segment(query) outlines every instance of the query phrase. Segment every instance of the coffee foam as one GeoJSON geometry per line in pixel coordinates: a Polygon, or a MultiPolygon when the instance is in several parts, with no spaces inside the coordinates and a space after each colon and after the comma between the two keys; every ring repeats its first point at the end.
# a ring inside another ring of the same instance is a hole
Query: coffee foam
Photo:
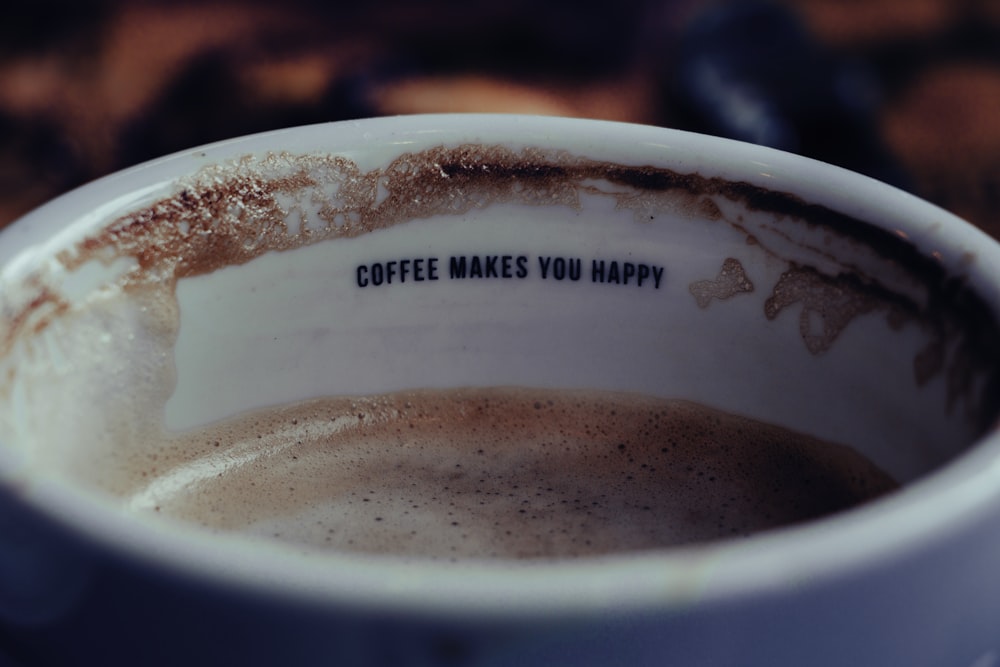
{"type": "Polygon", "coordinates": [[[132,285],[125,289],[96,290],[85,301],[43,322],[34,335],[16,338],[8,355],[0,357],[0,371],[10,380],[2,386],[0,419],[3,441],[15,445],[22,466],[32,475],[69,478],[117,495],[127,492],[134,482],[134,469],[161,455],[154,443],[162,441],[164,408],[175,386],[173,347],[179,328],[180,315],[177,300],[157,286],[132,285]]]}
{"type": "Polygon", "coordinates": [[[168,440],[162,451],[185,452],[189,458],[166,469],[161,464],[139,472],[144,483],[129,496],[131,509],[175,517],[216,530],[241,532],[320,548],[445,559],[486,558],[560,558],[659,548],[748,534],[841,511],[894,489],[896,482],[853,450],[687,402],[611,392],[499,388],[414,391],[359,398],[328,398],[258,411],[168,440]]]}

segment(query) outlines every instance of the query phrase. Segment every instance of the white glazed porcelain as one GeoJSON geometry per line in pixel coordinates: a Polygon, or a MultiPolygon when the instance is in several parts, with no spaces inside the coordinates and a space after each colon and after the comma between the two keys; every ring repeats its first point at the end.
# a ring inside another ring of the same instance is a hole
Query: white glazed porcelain
{"type": "Polygon", "coordinates": [[[123,663],[141,651],[145,665],[217,659],[250,664],[886,665],[983,667],[1000,663],[1000,585],[991,574],[1000,556],[1000,439],[992,429],[997,405],[1000,246],[977,230],[925,202],[853,173],[765,148],[656,128],[588,121],[507,116],[417,116],[311,126],[239,139],[164,158],[89,184],[26,216],[0,236],[6,347],[0,454],[0,645],[25,664],[60,664],[70,655],[123,663]],[[691,399],[856,446],[907,484],[889,497],[835,517],[746,539],[671,550],[556,563],[447,565],[307,552],[286,545],[209,534],[145,514],[133,515],[81,480],[115,459],[96,442],[83,448],[98,415],[140,404],[163,385],[148,379],[172,368],[177,380],[163,413],[170,429],[196,426],[251,408],[327,394],[358,394],[418,387],[505,385],[623,389],[691,399]],[[144,334],[74,338],[68,317],[138,264],[122,240],[143,226],[186,238],[201,224],[242,247],[240,262],[177,279],[180,329],[175,343],[149,346],[144,334]],[[263,218],[285,223],[267,237],[255,227],[263,218]],[[109,227],[120,230],[114,246],[98,240],[109,227]],[[474,277],[473,256],[483,263],[484,278],[474,277]],[[268,243],[286,249],[256,255],[268,243]]]}

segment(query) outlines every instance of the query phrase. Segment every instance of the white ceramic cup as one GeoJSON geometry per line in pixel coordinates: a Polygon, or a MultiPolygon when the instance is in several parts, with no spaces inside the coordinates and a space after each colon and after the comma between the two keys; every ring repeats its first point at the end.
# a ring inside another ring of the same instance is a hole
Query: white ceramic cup
{"type": "Polygon", "coordinates": [[[3,290],[0,413],[0,646],[13,664],[193,664],[222,660],[234,664],[831,665],[982,667],[1000,664],[1000,437],[994,431],[1000,399],[1000,245],[944,211],[881,183],[811,160],[751,145],[652,127],[552,118],[442,115],[378,119],[298,128],[229,141],[163,158],[94,182],[31,213],[0,235],[3,290]],[[99,434],[153,405],[169,429],[195,427],[245,410],[319,396],[470,385],[610,389],[684,398],[854,446],[903,483],[901,491],[835,516],[746,538],[663,550],[553,562],[449,564],[327,553],[201,529],[129,509],[88,482],[123,455],[99,434]],[[101,310],[124,291],[156,290],[158,300],[101,310]]]}

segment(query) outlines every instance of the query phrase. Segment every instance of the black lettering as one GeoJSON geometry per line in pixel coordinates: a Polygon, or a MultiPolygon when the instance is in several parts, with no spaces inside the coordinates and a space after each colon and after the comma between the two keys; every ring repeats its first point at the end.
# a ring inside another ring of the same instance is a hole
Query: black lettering
{"type": "MultiPolygon", "coordinates": [[[[404,283],[408,280],[418,282],[438,279],[437,266],[438,257],[392,260],[385,262],[374,262],[370,264],[357,266],[355,280],[358,287],[380,286],[384,284],[390,285],[395,282],[404,283]]],[[[452,272],[455,277],[463,277],[466,270],[464,258],[458,257],[452,257],[452,272]]]]}
{"type": "Polygon", "coordinates": [[[637,285],[641,287],[644,281],[648,279],[650,275],[650,267],[645,264],[639,264],[637,268],[637,285]]]}
{"type": "Polygon", "coordinates": [[[569,278],[574,281],[579,281],[581,277],[581,272],[582,260],[578,258],[568,260],[569,278]]]}
{"type": "Polygon", "coordinates": [[[592,260],[592,282],[599,282],[603,283],[605,280],[605,262],[602,260],[592,260]]]}
{"type": "Polygon", "coordinates": [[[503,278],[507,279],[512,277],[512,262],[513,258],[509,255],[504,255],[501,259],[501,274],[503,278]]]}
{"type": "Polygon", "coordinates": [[[527,264],[528,258],[522,255],[517,257],[517,270],[516,274],[518,278],[523,278],[527,277],[528,273],[528,269],[527,264]]]}
{"type": "Polygon", "coordinates": [[[617,261],[613,260],[609,262],[608,275],[607,282],[610,283],[620,284],[620,274],[618,265],[617,261]]]}
{"type": "Polygon", "coordinates": [[[551,257],[539,257],[539,263],[541,271],[541,275],[542,279],[546,279],[550,263],[551,263],[551,257]]]}
{"type": "Polygon", "coordinates": [[[499,277],[497,269],[497,265],[499,258],[498,256],[487,256],[485,262],[485,277],[490,278],[495,278],[499,277]]]}
{"type": "MultiPolygon", "coordinates": [[[[439,280],[437,256],[384,261],[358,265],[355,269],[355,284],[360,288],[398,283],[433,281],[439,280]]],[[[478,278],[527,278],[530,272],[530,255],[460,255],[449,257],[449,276],[453,279],[478,278]]],[[[591,282],[624,285],[635,285],[640,288],[651,283],[654,289],[660,289],[665,277],[665,267],[638,262],[591,259],[591,282]]],[[[581,258],[553,256],[538,256],[538,265],[542,279],[581,281],[584,262],[581,258]]]]}
{"type": "Polygon", "coordinates": [[[464,279],[467,275],[467,267],[466,258],[463,256],[458,257],[452,256],[450,259],[449,273],[451,279],[464,279]]]}
{"type": "Polygon", "coordinates": [[[472,256],[470,263],[469,277],[479,278],[483,278],[483,269],[481,261],[478,256],[472,256]]]}
{"type": "Polygon", "coordinates": [[[561,257],[556,257],[552,263],[553,275],[557,280],[563,280],[566,275],[566,263],[565,259],[561,257]]]}

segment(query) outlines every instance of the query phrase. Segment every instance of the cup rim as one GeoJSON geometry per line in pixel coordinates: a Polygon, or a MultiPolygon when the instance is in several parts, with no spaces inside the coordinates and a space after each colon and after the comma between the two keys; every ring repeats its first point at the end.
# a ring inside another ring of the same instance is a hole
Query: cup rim
{"type": "MultiPolygon", "coordinates": [[[[87,492],[27,475],[0,452],[0,483],[38,509],[81,534],[141,562],[248,589],[302,600],[464,615],[584,614],[607,608],[658,609],[733,600],[753,595],[786,593],[905,561],[960,533],[974,531],[1000,503],[1000,431],[992,431],[946,465],[886,497],[839,515],[739,539],[648,552],[554,562],[446,564],[359,555],[302,553],[286,545],[262,544],[249,551],[243,538],[213,535],[165,520],[152,525],[122,514],[108,501],[87,492]]],[[[665,128],[596,120],[492,114],[430,114],[317,124],[240,137],[175,153],[99,179],[58,197],[15,222],[0,234],[0,267],[23,251],[42,254],[65,243],[71,231],[100,224],[112,210],[131,209],[166,193],[177,178],[240,155],[270,151],[313,152],[335,144],[350,153],[420,142],[538,143],[573,148],[580,154],[613,152],[617,155],[671,153],[665,164],[793,192],[805,199],[867,221],[875,218],[945,264],[973,251],[978,259],[963,270],[1000,319],[1000,245],[982,231],[931,204],[876,180],[804,157],[756,145],[665,128]]]]}

